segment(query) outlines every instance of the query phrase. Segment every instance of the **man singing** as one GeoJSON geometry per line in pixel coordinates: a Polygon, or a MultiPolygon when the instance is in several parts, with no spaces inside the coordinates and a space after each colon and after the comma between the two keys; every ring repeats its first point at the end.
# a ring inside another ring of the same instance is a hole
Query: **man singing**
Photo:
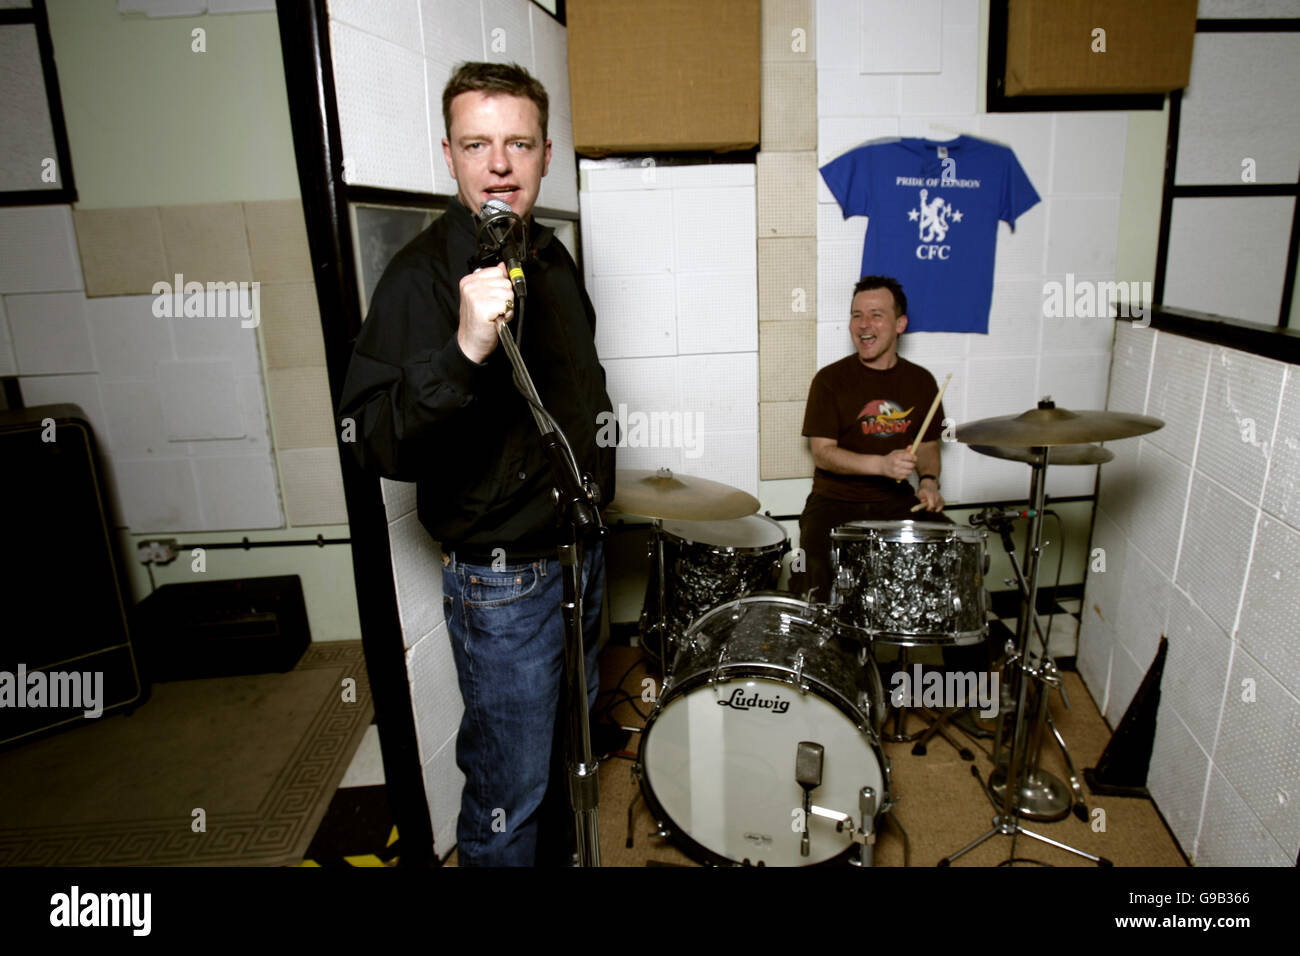
{"type": "Polygon", "coordinates": [[[821,369],[811,383],[802,433],[809,438],[816,467],[812,489],[800,519],[800,544],[805,553],[806,574],[792,577],[792,590],[799,595],[812,590],[812,602],[827,602],[831,596],[830,533],[834,527],[854,520],[934,520],[944,506],[939,484],[940,464],[939,441],[944,413],[940,404],[915,455],[909,449],[939,389],[931,373],[897,355],[897,340],[907,327],[906,296],[898,282],[889,277],[865,276],[854,286],[849,327],[856,353],[821,369]],[[916,491],[906,480],[914,470],[920,474],[916,491]],[[927,514],[911,512],[919,499],[927,514]]]}
{"type": "MultiPolygon", "coordinates": [[[[443,215],[392,259],[375,291],[370,311],[356,342],[338,414],[355,421],[358,441],[350,446],[364,468],[385,476],[417,482],[419,520],[442,548],[444,609],[465,708],[455,750],[466,779],[458,825],[459,865],[530,865],[571,860],[570,816],[563,776],[551,780],[554,729],[563,668],[562,573],[556,559],[557,524],[551,496],[553,477],[530,410],[512,383],[512,366],[498,343],[498,331],[517,311],[512,284],[502,263],[479,269],[474,217],[489,198],[507,202],[527,227],[529,251],[523,267],[527,289],[520,349],[540,397],[567,436],[581,470],[597,480],[606,504],[614,495],[614,452],[596,443],[598,415],[612,410],[594,343],[595,314],[573,260],[552,232],[530,217],[551,157],[547,91],[528,72],[514,64],[466,63],[456,69],[443,92],[444,156],[458,191],[443,215]]],[[[583,581],[589,703],[596,695],[596,653],[604,578],[603,548],[594,541],[584,552],[583,581]]]]}

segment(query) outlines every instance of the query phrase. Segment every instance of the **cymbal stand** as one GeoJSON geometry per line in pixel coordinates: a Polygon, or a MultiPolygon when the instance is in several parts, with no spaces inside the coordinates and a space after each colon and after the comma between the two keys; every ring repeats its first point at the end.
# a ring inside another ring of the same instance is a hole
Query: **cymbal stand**
{"type": "MultiPolygon", "coordinates": [[[[1022,835],[1088,859],[1101,866],[1112,866],[1110,861],[1035,833],[1021,825],[1020,816],[1040,802],[1037,795],[1046,784],[1052,790],[1048,778],[1063,792],[1064,784],[1037,768],[1048,695],[1044,692],[1036,693],[1031,713],[1029,694],[1031,680],[1043,680],[1026,662],[1030,633],[1037,625],[1036,607],[1045,497],[1045,478],[1050,456],[1050,447],[1042,446],[1033,450],[1041,453],[1041,461],[1031,464],[1031,508],[1027,539],[1032,544],[1027,557],[1027,580],[1022,590],[1022,611],[1018,624],[1016,645],[1004,671],[1012,675],[1014,686],[1009,695],[1015,698],[1015,717],[1005,769],[995,766],[984,789],[995,809],[991,829],[938,864],[944,866],[995,836],[1011,836],[1011,854],[1004,863],[1015,862],[1015,840],[1022,835]],[[999,774],[1002,782],[1000,806],[994,798],[999,774]]],[[[995,758],[1000,754],[1005,723],[1000,718],[995,758]]]]}

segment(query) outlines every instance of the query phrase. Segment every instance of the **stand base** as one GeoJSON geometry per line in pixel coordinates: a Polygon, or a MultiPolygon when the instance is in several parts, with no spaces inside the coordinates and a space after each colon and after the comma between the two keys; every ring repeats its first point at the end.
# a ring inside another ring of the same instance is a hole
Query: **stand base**
{"type": "MultiPolygon", "coordinates": [[[[951,856],[941,859],[936,865],[940,867],[947,867],[957,858],[995,836],[1011,836],[1022,835],[1090,860],[1099,866],[1112,867],[1114,863],[1106,858],[1093,855],[1025,829],[1014,816],[999,814],[992,819],[992,828],[974,841],[951,856]]],[[[1022,859],[1010,859],[1005,863],[1022,862],[1037,862],[1022,859]]]]}
{"type": "MultiPolygon", "coordinates": [[[[1028,774],[1019,795],[1017,815],[1024,818],[1044,822],[1060,820],[1069,814],[1073,801],[1072,795],[1065,783],[1053,775],[1040,769],[1028,774]]],[[[1006,766],[999,766],[990,774],[988,788],[996,806],[1003,806],[1006,787],[1006,766]]]]}

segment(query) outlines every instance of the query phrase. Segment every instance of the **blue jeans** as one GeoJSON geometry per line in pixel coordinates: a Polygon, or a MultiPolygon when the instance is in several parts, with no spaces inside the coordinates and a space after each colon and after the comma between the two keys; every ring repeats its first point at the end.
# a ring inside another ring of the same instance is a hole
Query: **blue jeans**
{"type": "MultiPolygon", "coordinates": [[[[563,766],[562,737],[556,730],[557,705],[563,690],[564,625],[562,612],[563,568],[554,557],[500,568],[459,563],[453,554],[442,575],[446,618],[465,708],[456,745],[456,761],[466,778],[457,830],[459,866],[537,866],[539,829],[550,822],[549,807],[560,805],[550,843],[567,848],[567,835],[558,831],[571,825],[565,776],[556,775],[547,804],[547,820],[543,823],[543,805],[553,764],[563,766]]],[[[602,542],[584,550],[583,585],[584,637],[589,707],[594,707],[598,678],[596,662],[605,574],[602,542]]]]}

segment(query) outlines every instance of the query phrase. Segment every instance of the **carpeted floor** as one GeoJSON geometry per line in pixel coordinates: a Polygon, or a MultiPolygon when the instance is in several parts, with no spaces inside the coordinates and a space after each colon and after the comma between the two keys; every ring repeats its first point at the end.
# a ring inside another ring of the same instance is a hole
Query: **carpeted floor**
{"type": "Polygon", "coordinates": [[[279,865],[300,863],[374,714],[360,641],[312,643],[293,672],[154,684],[151,698],[132,715],[117,715],[0,752],[0,865],[279,865]],[[355,679],[355,701],[344,700],[343,680],[355,679]]]}

